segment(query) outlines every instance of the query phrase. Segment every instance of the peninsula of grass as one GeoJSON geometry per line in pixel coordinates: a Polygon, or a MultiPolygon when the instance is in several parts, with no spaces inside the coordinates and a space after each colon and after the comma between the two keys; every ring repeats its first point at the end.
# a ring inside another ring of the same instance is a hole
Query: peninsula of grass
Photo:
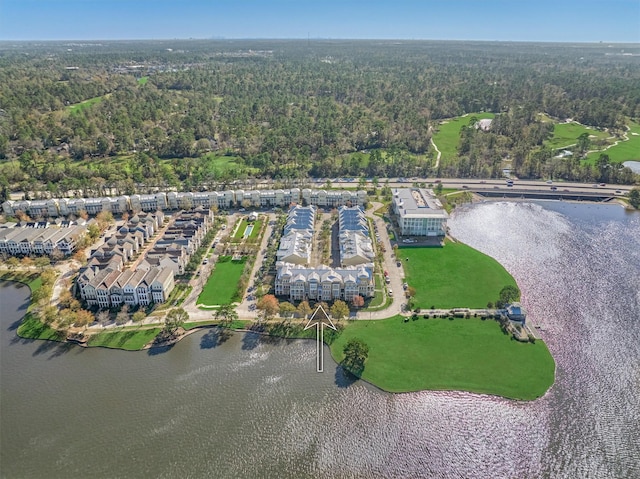
{"type": "Polygon", "coordinates": [[[445,309],[461,307],[474,308],[485,308],[489,302],[493,303],[499,298],[499,294],[503,287],[509,285],[517,286],[513,277],[494,259],[462,243],[447,241],[444,247],[410,247],[400,248],[397,253],[403,264],[405,270],[407,283],[416,289],[414,300],[415,307],[426,309],[432,308],[445,309]]]}
{"type": "Polygon", "coordinates": [[[386,391],[393,392],[407,392],[425,390],[455,390],[494,395],[517,400],[532,400],[542,396],[553,385],[555,374],[555,362],[546,345],[540,339],[534,343],[521,343],[504,334],[495,320],[467,319],[418,319],[405,322],[405,318],[399,316],[385,320],[349,322],[330,346],[332,355],[338,363],[344,359],[343,348],[349,339],[358,338],[368,345],[369,352],[361,378],[386,391]]]}
{"type": "MultiPolygon", "coordinates": [[[[27,339],[59,340],[59,334],[57,330],[53,329],[31,313],[33,302],[28,306],[27,311],[16,332],[19,337],[27,339]]],[[[42,282],[39,274],[34,272],[29,273],[12,271],[0,271],[0,280],[13,281],[25,284],[29,287],[32,294],[42,286],[42,282]]]]}
{"type": "Polygon", "coordinates": [[[207,306],[227,304],[234,301],[237,291],[239,281],[243,271],[245,262],[244,258],[240,261],[232,261],[232,256],[221,256],[216,263],[214,271],[209,278],[197,300],[197,304],[207,306]]]}
{"type": "Polygon", "coordinates": [[[104,331],[91,336],[87,342],[87,346],[92,347],[102,347],[127,350],[141,350],[156,337],[161,330],[161,328],[146,329],[109,331],[104,331]]]}

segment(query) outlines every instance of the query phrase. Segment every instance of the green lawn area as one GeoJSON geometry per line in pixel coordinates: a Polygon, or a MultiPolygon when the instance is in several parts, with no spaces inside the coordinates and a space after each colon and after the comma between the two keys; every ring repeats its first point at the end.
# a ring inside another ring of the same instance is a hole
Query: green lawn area
{"type": "Polygon", "coordinates": [[[240,220],[240,224],[236,230],[234,236],[233,234],[233,239],[238,241],[242,239],[247,225],[249,224],[245,217],[244,218],[240,220]]]}
{"type": "Polygon", "coordinates": [[[155,338],[161,330],[161,328],[154,328],[150,329],[129,330],[111,331],[104,331],[92,336],[86,344],[91,347],[103,347],[128,350],[139,350],[155,338]]]}
{"type": "Polygon", "coordinates": [[[627,161],[640,160],[640,124],[635,122],[630,121],[628,125],[630,129],[628,133],[629,140],[621,142],[616,145],[611,147],[607,150],[595,152],[588,154],[585,161],[593,165],[602,153],[604,153],[608,155],[612,163],[621,163],[627,161]]]}
{"type": "Polygon", "coordinates": [[[597,138],[591,138],[592,140],[599,139],[605,139],[610,135],[605,131],[601,131],[576,123],[556,123],[554,126],[553,137],[546,141],[545,144],[552,149],[556,149],[565,148],[576,143],[578,138],[581,134],[586,133],[597,138]]]}
{"type": "Polygon", "coordinates": [[[52,340],[59,340],[58,331],[50,327],[35,317],[28,311],[17,330],[17,335],[23,338],[31,339],[52,340]]]}
{"type": "MultiPolygon", "coordinates": [[[[31,339],[58,340],[58,331],[45,324],[36,317],[32,316],[30,311],[33,305],[31,304],[27,307],[27,312],[20,325],[17,330],[17,336],[24,338],[31,339]]],[[[14,271],[0,271],[0,279],[10,281],[14,281],[23,283],[28,285],[32,294],[41,287],[42,283],[39,273],[35,272],[29,273],[14,271]]]]}
{"type": "Polygon", "coordinates": [[[542,396],[554,383],[555,363],[545,343],[539,340],[534,343],[521,343],[502,333],[498,324],[495,320],[465,319],[421,319],[405,321],[401,316],[384,320],[372,321],[365,320],[349,322],[342,333],[330,346],[333,358],[339,362],[343,359],[343,347],[350,338],[359,338],[369,346],[369,354],[361,378],[387,391],[400,392],[427,390],[458,390],[496,395],[512,399],[531,400],[542,396]]]}
{"type": "Polygon", "coordinates": [[[500,291],[506,285],[516,285],[515,280],[499,263],[490,257],[464,244],[447,241],[443,248],[433,247],[399,248],[397,255],[402,261],[405,270],[407,283],[416,289],[414,300],[416,307],[427,308],[453,308],[458,307],[485,308],[488,302],[494,302],[498,299],[500,291]]]}
{"type": "Polygon", "coordinates": [[[262,220],[257,220],[253,223],[254,227],[249,237],[250,238],[257,238],[261,230],[262,224],[262,220]]]}
{"type": "Polygon", "coordinates": [[[84,109],[88,108],[97,103],[103,100],[104,96],[97,97],[91,98],[90,99],[68,106],[67,110],[72,114],[76,113],[84,109]]]}
{"type": "Polygon", "coordinates": [[[246,218],[243,218],[238,228],[233,236],[234,243],[241,242],[244,238],[245,230],[247,226],[252,224],[254,226],[248,238],[256,238],[259,234],[261,230],[262,220],[257,220],[253,223],[249,223],[246,218]]]}
{"type": "Polygon", "coordinates": [[[244,267],[244,259],[241,261],[231,261],[231,256],[221,256],[215,266],[215,269],[208,280],[197,300],[197,304],[206,306],[227,304],[233,301],[237,288],[238,282],[242,274],[244,267]]]}
{"type": "Polygon", "coordinates": [[[476,117],[478,120],[483,119],[493,119],[496,114],[485,112],[471,113],[463,117],[457,117],[446,120],[446,122],[437,126],[433,135],[433,141],[442,153],[441,159],[445,161],[449,159],[457,156],[457,148],[460,138],[460,130],[462,126],[467,126],[472,117],[476,117]]]}
{"type": "Polygon", "coordinates": [[[148,81],[149,77],[148,76],[144,76],[138,79],[137,80],[138,85],[145,85],[148,81]]]}

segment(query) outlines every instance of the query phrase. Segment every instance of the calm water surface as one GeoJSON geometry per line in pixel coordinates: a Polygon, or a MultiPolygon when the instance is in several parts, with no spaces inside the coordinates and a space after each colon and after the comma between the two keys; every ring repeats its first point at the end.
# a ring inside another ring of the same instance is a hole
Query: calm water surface
{"type": "Polygon", "coordinates": [[[526,404],[466,393],[430,392],[390,395],[360,382],[347,381],[326,354],[325,374],[315,373],[315,344],[303,341],[266,341],[250,334],[237,334],[221,345],[213,332],[196,333],[164,352],[122,352],[16,339],[15,329],[28,301],[28,288],[0,283],[1,350],[0,403],[0,474],[1,478],[173,477],[389,477],[496,478],[505,477],[640,478],[640,216],[613,206],[554,203],[531,204],[500,202],[474,205],[457,211],[450,223],[454,236],[497,258],[515,276],[523,291],[523,300],[533,320],[544,329],[543,334],[557,362],[557,382],[544,398],[526,404]]]}

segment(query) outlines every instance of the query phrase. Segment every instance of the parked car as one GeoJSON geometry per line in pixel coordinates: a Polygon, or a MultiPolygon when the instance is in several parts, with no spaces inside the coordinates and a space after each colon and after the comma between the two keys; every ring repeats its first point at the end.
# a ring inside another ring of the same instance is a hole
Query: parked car
{"type": "Polygon", "coordinates": [[[391,298],[393,295],[393,293],[392,289],[391,290],[389,287],[388,294],[391,298]]]}

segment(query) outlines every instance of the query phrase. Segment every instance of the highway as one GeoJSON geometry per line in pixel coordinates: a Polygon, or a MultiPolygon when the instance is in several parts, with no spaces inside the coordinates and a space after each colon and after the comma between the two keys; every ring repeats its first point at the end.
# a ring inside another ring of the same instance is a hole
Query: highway
{"type": "MultiPolygon", "coordinates": [[[[512,187],[507,186],[506,179],[492,179],[484,180],[476,179],[444,178],[440,179],[432,178],[389,178],[389,187],[410,187],[415,183],[425,183],[428,187],[430,183],[434,188],[439,182],[446,188],[477,190],[486,189],[499,189],[525,191],[530,190],[538,191],[542,190],[572,192],[586,192],[613,195],[623,195],[629,192],[634,186],[630,185],[602,185],[594,183],[582,183],[561,181],[549,183],[543,180],[524,180],[514,179],[512,187]]],[[[359,180],[347,181],[339,178],[335,181],[331,180],[331,186],[336,188],[351,187],[357,187],[359,180]]],[[[318,188],[326,184],[326,180],[316,182],[314,186],[318,188]]],[[[379,187],[386,185],[387,179],[378,179],[379,187]]]]}

